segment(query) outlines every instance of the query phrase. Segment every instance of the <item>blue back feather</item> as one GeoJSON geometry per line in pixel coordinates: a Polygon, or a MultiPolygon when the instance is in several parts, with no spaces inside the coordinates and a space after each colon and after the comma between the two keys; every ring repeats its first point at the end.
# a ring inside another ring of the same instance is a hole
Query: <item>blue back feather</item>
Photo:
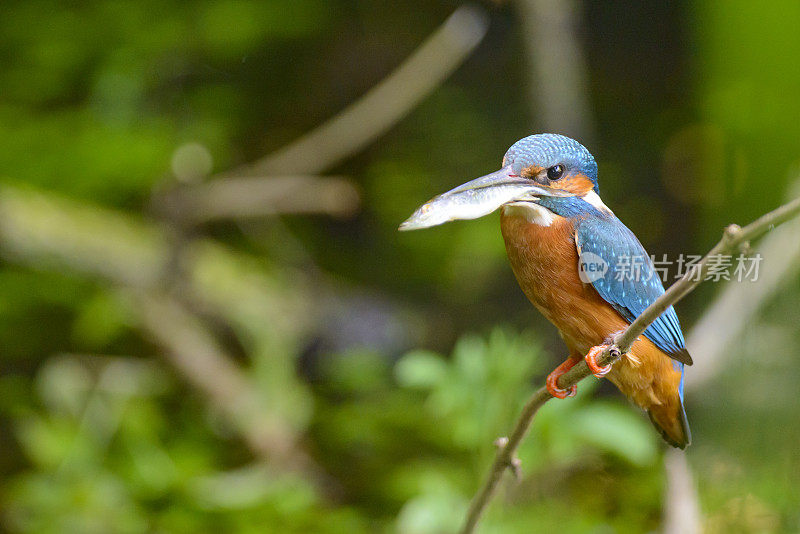
{"type": "MultiPolygon", "coordinates": [[[[603,298],[629,322],[633,322],[648,306],[664,293],[664,288],[651,260],[634,234],[618,219],[612,215],[604,217],[579,217],[575,219],[576,241],[582,253],[590,252],[602,258],[609,267],[603,276],[592,282],[593,286],[603,298]],[[630,264],[636,264],[640,270],[638,274],[629,267],[624,266],[625,257],[630,264]]],[[[685,342],[677,316],[671,305],[666,311],[645,330],[644,335],[653,342],[656,346],[678,362],[691,364],[691,358],[685,348],[685,342]]]]}

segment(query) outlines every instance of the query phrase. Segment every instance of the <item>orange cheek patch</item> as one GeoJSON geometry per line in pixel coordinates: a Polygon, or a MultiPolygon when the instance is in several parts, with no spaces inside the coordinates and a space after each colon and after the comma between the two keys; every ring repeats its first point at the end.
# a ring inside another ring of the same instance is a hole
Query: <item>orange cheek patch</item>
{"type": "MultiPolygon", "coordinates": [[[[581,196],[587,194],[593,189],[594,185],[590,179],[584,174],[572,174],[564,177],[545,186],[550,188],[563,190],[575,195],[581,196]]],[[[534,165],[525,168],[520,172],[520,176],[531,179],[543,172],[547,168],[534,165]]]]}
{"type": "Polygon", "coordinates": [[[594,186],[590,179],[586,176],[582,174],[574,174],[566,177],[559,181],[553,183],[552,186],[569,192],[576,195],[584,195],[590,192],[594,186]]]}

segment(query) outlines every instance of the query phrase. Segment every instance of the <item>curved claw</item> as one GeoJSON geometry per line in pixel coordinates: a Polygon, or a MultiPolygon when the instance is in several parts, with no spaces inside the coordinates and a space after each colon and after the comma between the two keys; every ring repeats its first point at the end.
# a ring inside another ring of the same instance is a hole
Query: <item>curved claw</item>
{"type": "Polygon", "coordinates": [[[569,389],[560,389],[557,384],[559,378],[573,367],[579,360],[572,359],[570,358],[565,361],[549,374],[546,380],[546,389],[552,396],[560,399],[575,396],[577,392],[577,384],[573,384],[569,389]]]}
{"type": "Polygon", "coordinates": [[[589,368],[595,377],[602,378],[611,370],[612,366],[609,364],[605,366],[601,366],[598,364],[596,359],[601,355],[603,351],[607,349],[609,345],[599,345],[591,348],[584,358],[589,368]]]}

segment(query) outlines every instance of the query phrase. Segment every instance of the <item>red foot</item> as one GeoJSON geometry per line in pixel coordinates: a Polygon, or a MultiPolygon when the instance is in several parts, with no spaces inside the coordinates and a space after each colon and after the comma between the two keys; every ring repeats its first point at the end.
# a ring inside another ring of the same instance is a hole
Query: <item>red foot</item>
{"type": "Polygon", "coordinates": [[[589,368],[596,377],[601,378],[607,374],[611,369],[611,364],[602,367],[597,363],[596,358],[600,356],[604,350],[608,348],[608,345],[599,345],[591,348],[585,357],[585,360],[589,368]]]}
{"type": "Polygon", "coordinates": [[[577,385],[575,384],[567,389],[560,389],[557,384],[559,378],[575,365],[579,360],[572,359],[570,358],[565,361],[549,374],[546,380],[546,388],[550,394],[554,397],[561,399],[574,396],[577,392],[577,385]]]}

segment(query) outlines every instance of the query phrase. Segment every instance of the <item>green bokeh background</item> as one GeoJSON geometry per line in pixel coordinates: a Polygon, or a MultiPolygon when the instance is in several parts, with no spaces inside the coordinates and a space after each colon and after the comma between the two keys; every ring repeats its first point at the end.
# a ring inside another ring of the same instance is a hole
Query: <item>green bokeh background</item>
{"type": "MultiPolygon", "coordinates": [[[[508,266],[496,216],[400,235],[396,225],[433,194],[495,169],[509,144],[542,128],[541,111],[530,99],[530,76],[517,2],[485,2],[490,27],[484,40],[456,71],[395,126],[326,174],[346,176],[362,195],[359,210],[347,217],[289,215],[209,222],[185,235],[161,216],[155,198],[176,184],[172,161],[179,147],[199,145],[217,174],[258,159],[307,132],[358,99],[408,57],[460,4],[448,1],[240,0],[60,2],[43,0],[3,0],[0,11],[0,532],[453,532],[493,456],[492,441],[508,430],[528,394],[564,356],[556,331],[525,301],[508,266]],[[309,465],[254,451],[246,437],[247,407],[229,412],[189,378],[143,319],[142,281],[163,271],[158,292],[183,301],[200,331],[212,338],[255,392],[257,413],[290,438],[309,465]],[[172,254],[179,254],[175,273],[167,272],[172,254]]],[[[800,169],[800,3],[695,0],[687,2],[578,2],[576,35],[585,59],[588,97],[603,199],[656,255],[705,252],[729,222],[745,223],[786,200],[800,169]]],[[[729,350],[729,366],[686,400],[695,441],[687,453],[696,481],[706,533],[800,531],[800,372],[795,364],[800,344],[800,286],[796,268],[729,350]]],[[[523,479],[505,484],[485,519],[484,532],[652,532],[661,529],[664,500],[663,446],[642,415],[605,382],[582,382],[578,398],[544,407],[522,449],[523,479]]],[[[723,285],[705,284],[677,307],[686,331],[696,322],[723,285]]]]}

